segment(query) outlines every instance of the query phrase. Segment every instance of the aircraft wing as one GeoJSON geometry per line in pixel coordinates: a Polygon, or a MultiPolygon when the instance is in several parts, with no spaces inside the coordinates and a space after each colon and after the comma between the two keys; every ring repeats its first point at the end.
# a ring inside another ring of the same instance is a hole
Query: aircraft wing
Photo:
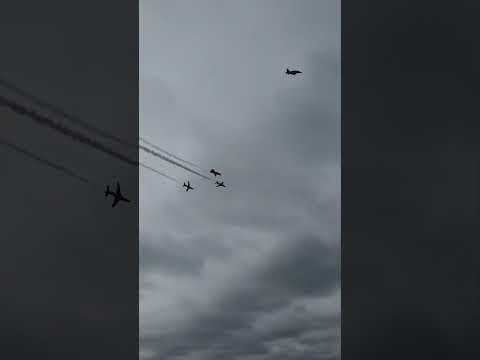
{"type": "Polygon", "coordinates": [[[119,197],[115,197],[115,198],[112,204],[112,208],[113,206],[114,208],[119,201],[119,197]]]}

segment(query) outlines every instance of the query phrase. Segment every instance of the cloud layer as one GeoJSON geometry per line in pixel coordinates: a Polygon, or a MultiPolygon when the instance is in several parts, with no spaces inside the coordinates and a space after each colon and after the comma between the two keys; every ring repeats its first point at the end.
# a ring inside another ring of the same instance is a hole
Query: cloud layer
{"type": "Polygon", "coordinates": [[[186,193],[181,188],[140,171],[140,355],[142,359],[302,359],[340,359],[340,10],[338,1],[288,1],[240,2],[206,1],[201,4],[191,1],[140,1],[140,134],[177,155],[208,168],[221,170],[227,189],[217,189],[209,182],[160,161],[154,163],[157,168],[183,180],[190,180],[196,190],[186,193]],[[284,75],[285,67],[301,69],[305,73],[295,79],[284,75]]]}

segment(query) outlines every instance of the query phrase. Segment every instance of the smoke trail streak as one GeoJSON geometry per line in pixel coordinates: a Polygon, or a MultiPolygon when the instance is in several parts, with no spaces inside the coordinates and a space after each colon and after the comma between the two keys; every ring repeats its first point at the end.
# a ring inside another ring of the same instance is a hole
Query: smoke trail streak
{"type": "Polygon", "coordinates": [[[162,176],[175,182],[179,184],[181,184],[180,180],[177,179],[161,172],[155,169],[144,164],[140,163],[141,166],[154,172],[162,176]]]}
{"type": "Polygon", "coordinates": [[[48,118],[7,99],[0,97],[0,106],[5,106],[9,108],[13,111],[22,115],[25,115],[40,124],[45,125],[58,132],[80,142],[90,146],[98,150],[134,166],[138,166],[137,162],[115,151],[108,148],[102,144],[80,133],[55,122],[48,118]]]}
{"type": "Polygon", "coordinates": [[[27,150],[20,147],[5,140],[0,138],[0,144],[10,148],[24,155],[40,162],[65,174],[75,178],[81,181],[90,185],[94,184],[89,180],[62,166],[40,157],[27,150]]]}
{"type": "MultiPolygon", "coordinates": [[[[137,144],[133,144],[96,127],[82,120],[67,113],[63,110],[38,98],[31,94],[0,78],[0,84],[14,92],[29,99],[36,104],[60,115],[72,123],[76,123],[93,132],[104,137],[117,142],[125,146],[140,149],[182,168],[203,178],[208,180],[212,180],[192,169],[153,151],[144,146],[137,144]]],[[[10,101],[0,97],[0,106],[2,102],[13,110],[22,114],[26,114],[35,120],[44,123],[68,136],[72,137],[79,141],[83,142],[95,147],[100,150],[129,163],[132,164],[132,161],[123,155],[107,148],[103,145],[90,139],[83,135],[54,122],[47,118],[10,101]]],[[[190,164],[198,168],[195,164],[186,161],[172,154],[161,150],[173,157],[190,164]]],[[[140,164],[136,163],[133,165],[137,166],[140,164]]]]}
{"type": "Polygon", "coordinates": [[[67,113],[62,109],[54,105],[50,104],[10,83],[5,80],[0,78],[0,84],[6,88],[20,95],[29,99],[34,103],[44,108],[60,115],[72,123],[76,123],[93,132],[104,137],[117,142],[125,146],[137,148],[136,144],[129,143],[129,142],[121,138],[111,134],[92,125],[72,115],[67,113]]]}
{"type": "Polygon", "coordinates": [[[82,143],[90,146],[98,150],[114,157],[136,167],[141,166],[157,173],[164,175],[158,171],[129,158],[106,147],[102,144],[90,139],[84,135],[58,124],[46,117],[24,107],[0,96],[0,106],[6,106],[15,112],[29,117],[33,120],[43,125],[49,126],[51,128],[82,143]]]}
{"type": "Polygon", "coordinates": [[[206,171],[206,170],[199,166],[191,162],[181,158],[156,145],[152,143],[141,137],[139,137],[139,140],[149,145],[157,150],[158,150],[173,158],[183,162],[187,164],[196,168],[201,171],[206,171]]]}
{"type": "Polygon", "coordinates": [[[141,145],[139,145],[139,148],[155,156],[168,162],[184,169],[205,179],[209,181],[213,181],[213,179],[206,176],[200,173],[181,164],[167,157],[152,150],[141,145]]]}

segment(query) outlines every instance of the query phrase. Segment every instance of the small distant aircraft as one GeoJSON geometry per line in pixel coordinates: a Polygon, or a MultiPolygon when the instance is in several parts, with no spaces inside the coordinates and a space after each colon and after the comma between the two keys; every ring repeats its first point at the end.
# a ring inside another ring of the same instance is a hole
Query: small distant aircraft
{"type": "Polygon", "coordinates": [[[184,181],[183,187],[186,187],[186,192],[190,191],[188,190],[192,190],[195,188],[191,187],[191,186],[189,181],[188,180],[186,185],[184,181]]]}
{"type": "Polygon", "coordinates": [[[214,170],[216,169],[211,169],[210,172],[211,173],[216,177],[217,175],[221,176],[221,173],[216,171],[214,170]]]}
{"type": "Polygon", "coordinates": [[[227,187],[225,186],[223,181],[221,182],[216,181],[216,187],[227,187]]]}
{"type": "Polygon", "coordinates": [[[285,73],[288,75],[295,75],[301,73],[302,73],[302,71],[296,70],[290,70],[287,68],[285,73]]]}
{"type": "Polygon", "coordinates": [[[112,204],[112,207],[115,207],[119,201],[131,202],[130,201],[130,200],[124,197],[121,193],[120,186],[118,182],[117,183],[116,193],[110,191],[108,184],[105,191],[105,197],[109,196],[107,195],[111,195],[115,198],[112,204]]]}

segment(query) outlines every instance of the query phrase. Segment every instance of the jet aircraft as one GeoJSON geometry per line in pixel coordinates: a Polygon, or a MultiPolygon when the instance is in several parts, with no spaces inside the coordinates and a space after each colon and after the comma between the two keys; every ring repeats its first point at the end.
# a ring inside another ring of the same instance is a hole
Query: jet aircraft
{"type": "Polygon", "coordinates": [[[211,173],[216,177],[217,175],[221,176],[221,173],[216,171],[214,170],[216,169],[211,169],[210,172],[211,173]]]}
{"type": "Polygon", "coordinates": [[[186,187],[186,192],[190,191],[188,190],[192,190],[195,188],[191,187],[191,186],[189,181],[188,180],[186,185],[184,181],[183,187],[186,187]]]}
{"type": "Polygon", "coordinates": [[[109,196],[107,195],[112,195],[114,198],[114,200],[112,204],[112,207],[115,207],[119,201],[130,202],[130,200],[124,197],[121,193],[120,186],[118,182],[117,181],[117,185],[116,192],[114,192],[110,191],[108,184],[105,191],[105,197],[109,196]]]}
{"type": "Polygon", "coordinates": [[[290,70],[287,68],[285,73],[288,75],[293,75],[293,76],[297,74],[302,73],[302,71],[296,70],[290,70]]]}

